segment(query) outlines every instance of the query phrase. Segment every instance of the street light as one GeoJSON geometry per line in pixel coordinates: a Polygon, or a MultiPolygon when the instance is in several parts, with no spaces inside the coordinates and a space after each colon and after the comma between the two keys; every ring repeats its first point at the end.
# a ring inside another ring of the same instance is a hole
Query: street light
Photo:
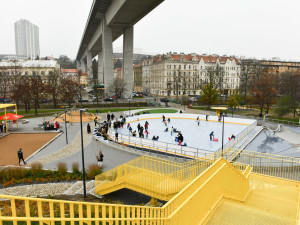
{"type": "Polygon", "coordinates": [[[131,105],[130,104],[131,100],[131,96],[128,97],[129,105],[129,117],[131,114],[130,109],[131,105]]]}
{"type": "Polygon", "coordinates": [[[67,131],[67,126],[66,122],[67,124],[66,117],[66,108],[68,108],[68,106],[62,106],[60,107],[64,108],[65,116],[65,125],[66,139],[66,144],[68,144],[68,140],[67,131]]]}
{"type": "Polygon", "coordinates": [[[80,109],[80,120],[81,136],[81,142],[82,158],[82,163],[83,179],[83,185],[84,197],[85,200],[86,196],[86,189],[85,176],[85,172],[84,157],[84,153],[83,138],[82,120],[82,112],[85,112],[89,110],[87,109],[80,109]]]}
{"type": "Polygon", "coordinates": [[[222,115],[223,119],[222,130],[222,158],[223,156],[223,150],[224,136],[224,117],[226,116],[222,115]]]}

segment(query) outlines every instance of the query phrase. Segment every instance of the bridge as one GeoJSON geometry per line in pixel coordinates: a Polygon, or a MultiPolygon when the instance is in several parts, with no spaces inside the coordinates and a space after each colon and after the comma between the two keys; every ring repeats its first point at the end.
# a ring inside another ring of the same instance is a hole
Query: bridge
{"type": "Polygon", "coordinates": [[[79,48],[76,58],[78,65],[82,71],[88,73],[88,80],[93,80],[92,69],[92,59],[96,56],[98,56],[98,80],[100,84],[104,78],[105,93],[109,94],[107,88],[113,79],[114,66],[113,63],[113,47],[112,43],[122,35],[123,35],[123,79],[126,80],[126,93],[124,93],[124,97],[128,97],[132,95],[133,81],[133,74],[132,70],[133,62],[133,47],[134,25],[165,0],[94,0],[91,8],[79,48]]]}

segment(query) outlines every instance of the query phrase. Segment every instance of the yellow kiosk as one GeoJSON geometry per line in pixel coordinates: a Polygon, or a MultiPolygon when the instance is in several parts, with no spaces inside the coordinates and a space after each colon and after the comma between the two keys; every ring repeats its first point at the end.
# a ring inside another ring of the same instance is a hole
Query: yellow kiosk
{"type": "Polygon", "coordinates": [[[227,110],[227,107],[212,107],[210,108],[216,110],[216,116],[220,116],[221,112],[227,110]]]}
{"type": "MultiPolygon", "coordinates": [[[[15,104],[0,104],[0,109],[4,109],[4,114],[6,118],[6,108],[11,107],[15,107],[15,112],[17,115],[17,105],[15,104]]],[[[5,119],[5,123],[6,133],[8,132],[7,121],[7,119],[5,119]]],[[[18,127],[18,119],[17,121],[17,129],[18,127]]]]}

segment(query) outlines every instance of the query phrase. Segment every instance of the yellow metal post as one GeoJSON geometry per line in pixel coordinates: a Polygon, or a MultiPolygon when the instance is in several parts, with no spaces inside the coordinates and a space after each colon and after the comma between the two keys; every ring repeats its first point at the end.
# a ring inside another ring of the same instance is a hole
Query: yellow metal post
{"type": "Polygon", "coordinates": [[[7,123],[6,114],[6,108],[4,108],[5,116],[5,125],[6,133],[8,133],[7,123]]]}
{"type": "MultiPolygon", "coordinates": [[[[17,105],[15,105],[15,111],[16,115],[18,115],[17,112],[17,105]]],[[[18,127],[18,118],[17,120],[17,129],[18,127]]]]}

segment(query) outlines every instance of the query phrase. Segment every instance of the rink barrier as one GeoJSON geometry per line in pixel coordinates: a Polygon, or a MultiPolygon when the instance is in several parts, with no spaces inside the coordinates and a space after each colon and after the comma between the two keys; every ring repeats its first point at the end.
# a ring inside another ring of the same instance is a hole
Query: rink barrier
{"type": "MultiPolygon", "coordinates": [[[[175,157],[200,158],[207,158],[207,156],[219,151],[221,151],[221,147],[218,151],[212,151],[203,149],[180,145],[158,141],[151,140],[151,139],[135,137],[131,136],[128,130],[128,136],[120,133],[118,135],[118,143],[129,147],[141,150],[143,152],[155,153],[159,154],[172,155],[175,157]]],[[[248,119],[233,118],[225,117],[224,123],[231,123],[245,125],[249,125],[239,133],[236,138],[231,140],[223,146],[223,149],[230,148],[234,146],[239,142],[246,136],[254,130],[257,125],[257,121],[248,119]]],[[[196,121],[196,119],[199,115],[200,120],[206,120],[205,115],[191,114],[176,114],[164,114],[166,119],[170,118],[171,120],[174,119],[192,119],[196,121]]],[[[156,114],[144,114],[139,116],[127,117],[125,127],[127,123],[130,123],[140,121],[144,121],[154,119],[163,119],[156,114]]],[[[113,128],[108,130],[108,134],[113,141],[116,142],[115,137],[115,132],[113,128]]],[[[218,116],[210,116],[208,121],[213,122],[218,122],[218,116]]]]}

